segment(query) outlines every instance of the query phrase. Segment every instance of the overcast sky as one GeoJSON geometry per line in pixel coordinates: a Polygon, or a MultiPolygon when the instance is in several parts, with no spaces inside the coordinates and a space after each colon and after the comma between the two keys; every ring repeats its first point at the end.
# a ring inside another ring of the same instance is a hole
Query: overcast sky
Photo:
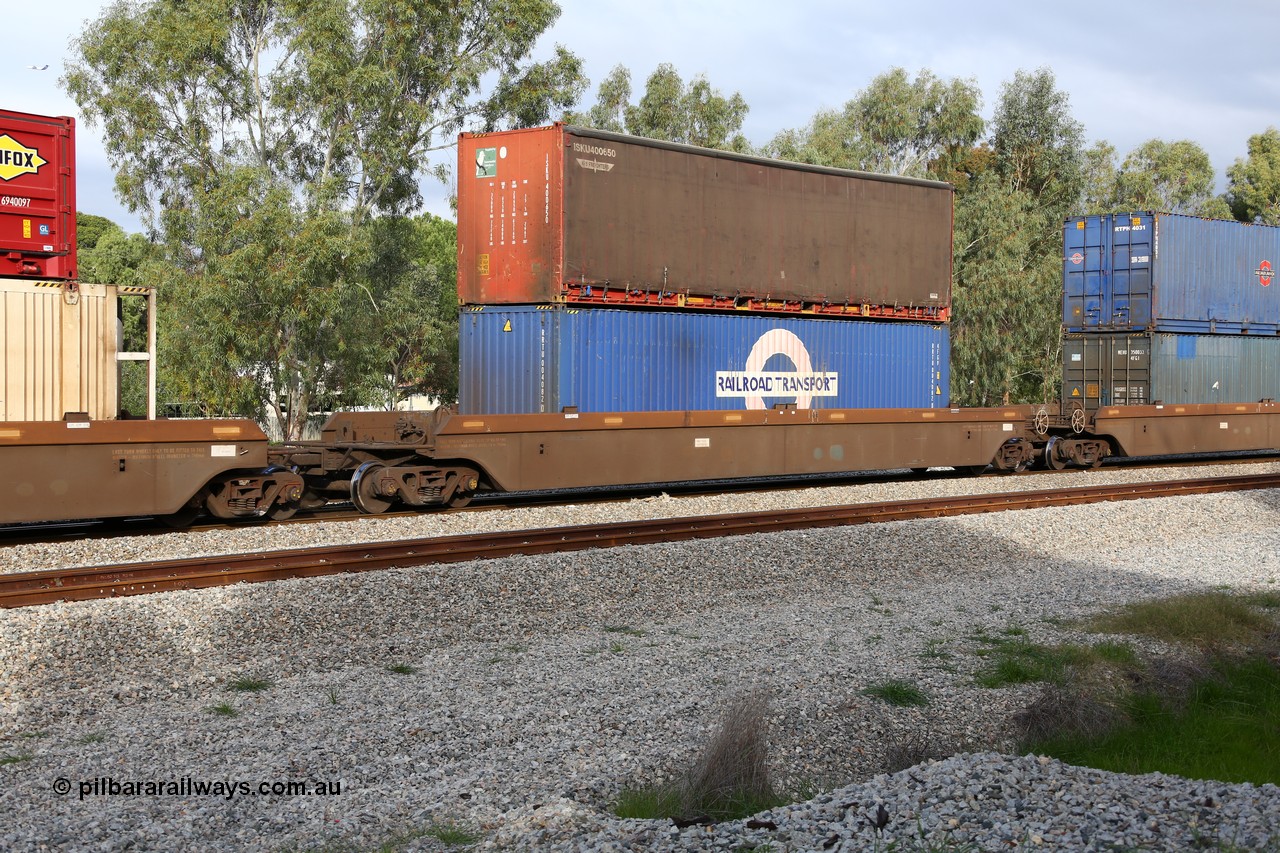
{"type": "MultiPolygon", "coordinates": [[[[1192,140],[1208,151],[1222,189],[1226,167],[1245,155],[1248,137],[1280,124],[1280,0],[1170,0],[1155,4],[1079,0],[1075,3],[1003,2],[969,4],[939,0],[876,2],[714,0],[561,0],[562,16],[538,45],[543,56],[558,42],[581,56],[592,83],[585,102],[593,102],[596,84],[618,63],[630,67],[636,92],[659,62],[672,62],[686,80],[701,73],[726,94],[740,91],[750,108],[743,130],[753,144],[763,144],[781,129],[803,126],[819,108],[838,108],[882,72],[899,65],[913,74],[924,67],[944,78],[974,78],[983,94],[983,114],[989,118],[1002,86],[1020,69],[1051,68],[1089,142],[1106,139],[1123,155],[1147,139],[1192,140]]],[[[98,0],[63,0],[21,4],[6,0],[5,27],[12,37],[0,69],[0,108],[76,117],[78,110],[59,85],[74,37],[109,4],[98,0]]],[[[112,175],[98,129],[78,123],[78,208],[114,219],[130,231],[141,228],[114,198],[112,175]]],[[[432,212],[448,216],[447,188],[433,183],[423,186],[432,212]]]]}

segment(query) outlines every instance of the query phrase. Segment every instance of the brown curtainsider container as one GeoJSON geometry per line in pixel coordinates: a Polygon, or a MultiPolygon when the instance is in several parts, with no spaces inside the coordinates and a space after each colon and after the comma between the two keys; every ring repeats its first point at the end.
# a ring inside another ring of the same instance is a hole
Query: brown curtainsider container
{"type": "Polygon", "coordinates": [[[550,127],[485,134],[463,134],[459,141],[458,222],[459,297],[462,305],[572,303],[819,313],[937,321],[949,320],[951,301],[952,187],[945,183],[803,165],[556,124],[550,127]]]}

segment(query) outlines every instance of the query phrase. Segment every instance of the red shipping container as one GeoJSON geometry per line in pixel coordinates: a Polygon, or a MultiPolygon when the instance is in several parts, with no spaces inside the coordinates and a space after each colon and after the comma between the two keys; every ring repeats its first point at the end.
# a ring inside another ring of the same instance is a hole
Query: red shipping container
{"type": "Polygon", "coordinates": [[[459,298],[464,305],[563,303],[810,313],[939,321],[948,320],[951,301],[952,186],[939,182],[798,164],[557,124],[549,127],[484,134],[463,134],[459,141],[459,298]]]}
{"type": "Polygon", "coordinates": [[[74,119],[67,117],[49,117],[4,110],[0,110],[0,275],[55,279],[73,279],[77,278],[74,119]]]}

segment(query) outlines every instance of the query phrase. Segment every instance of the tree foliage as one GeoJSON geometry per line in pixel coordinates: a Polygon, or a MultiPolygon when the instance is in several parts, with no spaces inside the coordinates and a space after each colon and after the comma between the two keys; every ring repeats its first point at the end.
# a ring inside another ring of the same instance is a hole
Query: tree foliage
{"type": "Polygon", "coordinates": [[[90,214],[77,213],[77,250],[79,277],[84,282],[133,286],[144,285],[146,281],[144,269],[148,263],[159,259],[156,247],[141,234],[126,234],[119,225],[107,218],[90,214]]]}
{"type": "Polygon", "coordinates": [[[726,97],[702,75],[698,75],[686,84],[674,66],[664,62],[647,78],[644,92],[637,103],[633,104],[630,71],[623,65],[616,66],[598,87],[595,105],[585,112],[569,112],[564,121],[604,130],[705,147],[746,152],[750,147],[740,130],[749,108],[739,92],[726,97]]]}
{"type": "Polygon", "coordinates": [[[1079,214],[1099,214],[1112,212],[1115,208],[1119,170],[1117,149],[1104,139],[1084,151],[1083,180],[1082,198],[1079,207],[1079,214]]]}
{"type": "Polygon", "coordinates": [[[1252,136],[1248,141],[1247,158],[1237,160],[1227,171],[1229,186],[1226,199],[1234,216],[1241,221],[1275,225],[1280,225],[1280,131],[1272,127],[1263,133],[1252,136]]]}
{"type": "Polygon", "coordinates": [[[972,80],[943,81],[926,69],[919,72],[913,81],[904,69],[895,68],[875,78],[870,85],[845,104],[841,111],[820,110],[805,128],[780,132],[765,149],[772,156],[799,162],[884,173],[922,177],[932,174],[951,174],[957,161],[980,139],[983,129],[980,92],[972,80]]]}
{"type": "Polygon", "coordinates": [[[1207,153],[1198,144],[1185,140],[1168,143],[1155,138],[1144,143],[1126,157],[1118,172],[1115,189],[1114,210],[1150,210],[1174,213],[1199,214],[1213,197],[1214,179],[1213,170],[1207,153]]]}
{"type": "MultiPolygon", "coordinates": [[[[1089,184],[1090,159],[1084,154],[1082,126],[1071,116],[1068,96],[1058,90],[1052,72],[1044,68],[1032,73],[1020,71],[1004,86],[992,121],[989,155],[981,157],[970,187],[957,201],[953,338],[953,402],[968,406],[1053,400],[1061,370],[1060,362],[1062,222],[1076,212],[1089,184]]],[[[1093,155],[1093,164],[1105,163],[1109,153],[1102,148],[1093,155]]]]}
{"type": "Polygon", "coordinates": [[[389,331],[383,315],[399,297],[379,255],[394,248],[369,226],[376,218],[403,216],[421,205],[419,186],[434,150],[451,144],[457,130],[537,123],[576,101],[582,88],[579,61],[561,48],[547,63],[526,62],[534,43],[560,13],[553,0],[154,0],[121,3],[112,4],[81,36],[64,82],[87,120],[102,122],[120,197],[161,238],[171,268],[164,276],[165,365],[191,398],[208,411],[259,414],[265,401],[295,438],[314,406],[354,402],[372,390],[369,336],[389,331]]]}

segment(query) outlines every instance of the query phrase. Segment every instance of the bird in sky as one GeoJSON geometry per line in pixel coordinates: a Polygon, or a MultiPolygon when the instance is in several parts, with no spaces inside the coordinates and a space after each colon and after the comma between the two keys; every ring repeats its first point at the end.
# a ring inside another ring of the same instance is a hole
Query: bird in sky
{"type": "Polygon", "coordinates": [[[33,65],[28,65],[27,68],[32,70],[43,71],[48,69],[48,64],[39,66],[33,65]]]}

